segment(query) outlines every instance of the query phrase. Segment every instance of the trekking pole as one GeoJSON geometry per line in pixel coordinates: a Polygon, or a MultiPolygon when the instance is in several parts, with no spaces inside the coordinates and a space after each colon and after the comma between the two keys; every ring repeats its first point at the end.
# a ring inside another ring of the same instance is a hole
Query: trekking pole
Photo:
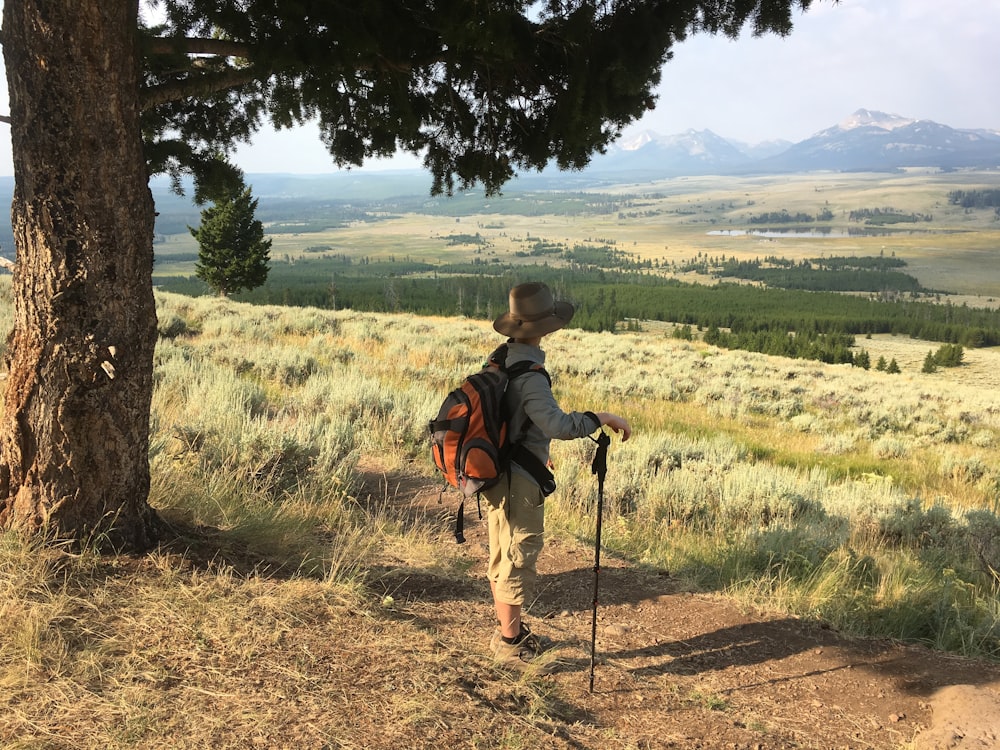
{"type": "Polygon", "coordinates": [[[596,639],[598,596],[598,586],[600,566],[600,557],[603,505],[603,487],[607,469],[607,453],[611,440],[609,435],[602,430],[598,438],[592,438],[598,445],[592,464],[592,473],[597,475],[598,481],[598,492],[594,572],[594,587],[592,619],[590,678],[589,691],[593,694],[595,673],[596,653],[596,639]]]}

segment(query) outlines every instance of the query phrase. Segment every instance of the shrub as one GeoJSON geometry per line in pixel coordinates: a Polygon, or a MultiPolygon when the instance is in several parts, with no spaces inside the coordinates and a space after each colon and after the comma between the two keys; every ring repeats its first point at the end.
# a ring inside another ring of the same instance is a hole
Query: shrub
{"type": "Polygon", "coordinates": [[[891,546],[915,549],[930,547],[940,547],[954,538],[955,530],[955,522],[950,510],[940,505],[933,505],[926,509],[920,498],[913,498],[890,515],[880,519],[880,534],[883,542],[891,546]]]}
{"type": "Polygon", "coordinates": [[[880,459],[892,459],[904,457],[907,453],[907,445],[904,440],[889,436],[885,436],[878,439],[872,446],[872,451],[875,456],[880,459]]]}

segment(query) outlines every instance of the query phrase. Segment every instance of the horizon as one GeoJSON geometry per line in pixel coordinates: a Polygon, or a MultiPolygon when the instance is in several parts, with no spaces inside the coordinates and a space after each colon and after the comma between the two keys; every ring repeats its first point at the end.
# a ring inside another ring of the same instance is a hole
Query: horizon
{"type": "MultiPolygon", "coordinates": [[[[817,0],[807,13],[795,11],[793,31],[786,37],[741,35],[738,40],[700,34],[674,45],[672,58],[663,68],[655,109],[623,131],[618,144],[645,130],[666,136],[705,129],[729,141],[750,145],[779,140],[798,143],[866,108],[915,120],[929,120],[958,129],[1000,131],[1000,101],[993,97],[995,71],[1000,69],[1000,48],[991,37],[991,29],[1000,26],[1000,4],[984,4],[969,0],[957,0],[946,8],[931,0],[817,0]]],[[[280,132],[266,127],[248,144],[242,144],[231,154],[234,162],[247,174],[330,174],[349,171],[336,166],[322,144],[314,122],[280,132]]],[[[392,159],[371,161],[350,171],[423,170],[419,157],[401,153],[392,159]]],[[[9,126],[0,125],[0,177],[13,175],[9,126]]],[[[0,77],[0,114],[9,113],[6,75],[0,77]]]]}

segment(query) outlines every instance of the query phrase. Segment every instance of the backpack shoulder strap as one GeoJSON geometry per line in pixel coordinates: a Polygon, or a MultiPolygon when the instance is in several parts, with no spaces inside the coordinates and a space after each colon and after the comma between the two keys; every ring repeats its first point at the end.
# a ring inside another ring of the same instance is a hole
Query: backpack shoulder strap
{"type": "Polygon", "coordinates": [[[531,372],[536,372],[544,375],[550,386],[552,382],[551,377],[542,364],[532,362],[527,360],[523,360],[515,363],[509,367],[502,368],[507,374],[509,381],[531,372]]]}
{"type": "Polygon", "coordinates": [[[497,347],[487,358],[484,367],[496,367],[505,371],[505,364],[508,352],[508,344],[504,343],[497,347]]]}

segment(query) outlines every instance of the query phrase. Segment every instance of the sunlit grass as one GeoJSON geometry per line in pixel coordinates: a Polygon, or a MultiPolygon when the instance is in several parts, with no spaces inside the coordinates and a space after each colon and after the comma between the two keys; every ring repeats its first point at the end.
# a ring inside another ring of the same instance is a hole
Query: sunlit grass
{"type": "MultiPolygon", "coordinates": [[[[440,551],[437,532],[392,510],[392,488],[361,494],[360,469],[433,476],[425,428],[445,394],[500,341],[487,323],[466,320],[254,307],[212,298],[194,300],[158,294],[161,337],[156,356],[151,447],[152,503],[175,535],[175,546],[138,561],[126,562],[48,550],[7,535],[0,550],[0,606],[6,629],[0,644],[0,684],[8,688],[2,727],[52,726],[41,720],[57,702],[68,718],[123,747],[190,729],[182,719],[171,725],[167,711],[205,710],[204,697],[172,688],[197,673],[200,689],[227,695],[245,711],[272,697],[241,686],[234,666],[277,662],[291,633],[298,640],[351,631],[352,613],[381,608],[364,593],[375,560],[460,576],[468,563],[440,551]],[[213,672],[213,654],[224,654],[226,667],[213,672]],[[167,691],[169,710],[149,697],[167,691]]],[[[827,621],[849,632],[903,638],[966,654],[1000,655],[1000,506],[1000,413],[993,393],[959,379],[906,377],[714,349],[653,334],[589,334],[567,329],[545,341],[558,397],[568,408],[617,411],[633,421],[634,439],[612,444],[604,496],[603,540],[608,550],[665,571],[690,590],[716,591],[763,607],[827,621]]],[[[593,544],[597,493],[591,441],[553,443],[558,490],[546,503],[549,530],[593,544]]],[[[420,720],[419,707],[400,704],[400,716],[420,720]]],[[[275,729],[250,721],[261,737],[275,729]]],[[[306,688],[306,668],[292,681],[306,688]]]]}

